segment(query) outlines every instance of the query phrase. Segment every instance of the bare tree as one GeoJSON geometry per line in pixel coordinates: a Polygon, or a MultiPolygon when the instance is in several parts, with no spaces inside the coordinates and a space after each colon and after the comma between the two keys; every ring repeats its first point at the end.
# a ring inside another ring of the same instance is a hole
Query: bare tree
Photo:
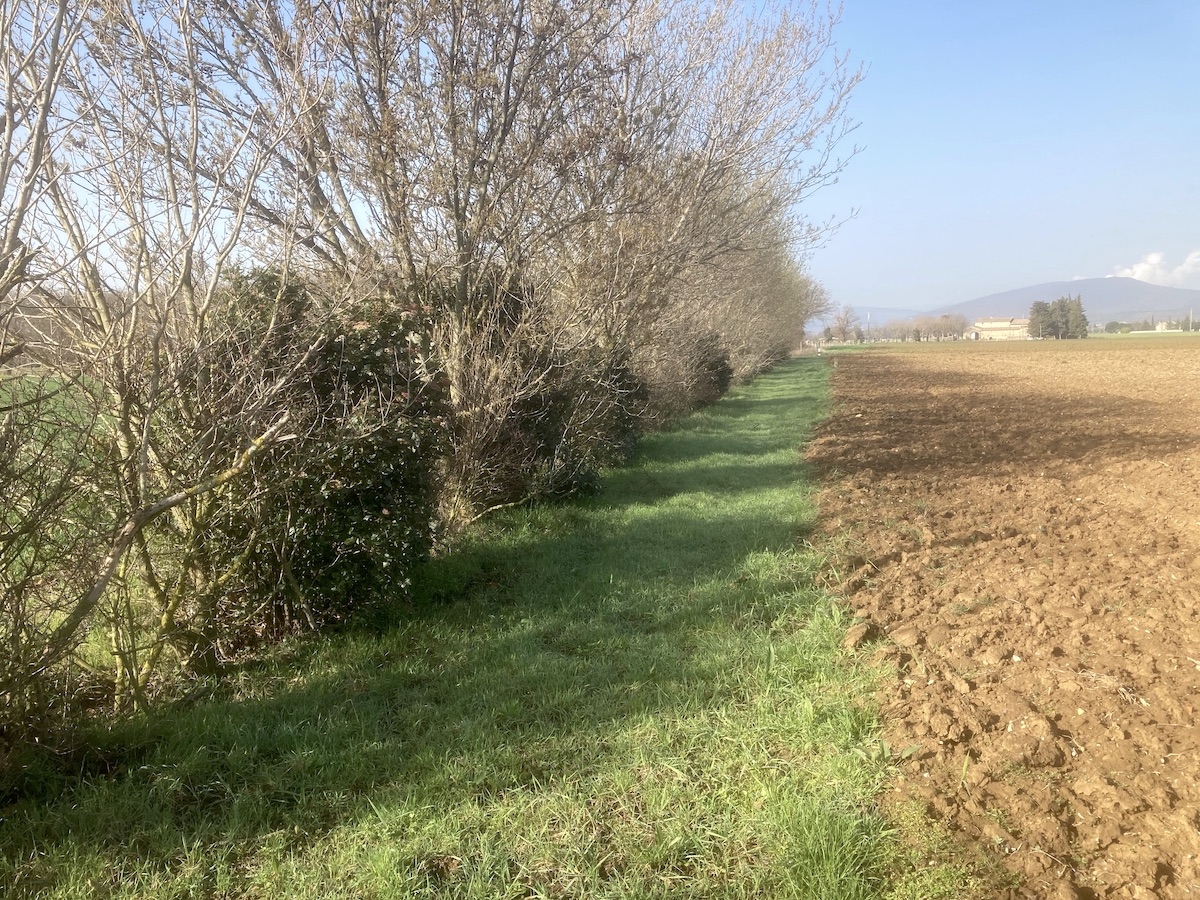
{"type": "Polygon", "coordinates": [[[844,343],[849,340],[854,331],[855,327],[859,325],[859,317],[852,307],[845,305],[834,315],[832,327],[833,334],[837,340],[844,343]]]}
{"type": "Polygon", "coordinates": [[[0,201],[3,211],[0,234],[0,366],[19,356],[21,348],[11,324],[23,290],[28,290],[30,261],[36,251],[25,241],[33,222],[41,212],[47,184],[45,176],[50,152],[63,138],[63,124],[55,119],[56,101],[73,45],[78,36],[82,18],[80,7],[65,0],[4,0],[0,5],[0,47],[4,48],[0,87],[3,97],[3,114],[0,118],[0,201]]]}
{"type": "MultiPolygon", "coordinates": [[[[7,307],[10,331],[20,335],[24,353],[61,388],[60,409],[87,409],[89,457],[105,467],[89,476],[89,527],[95,561],[41,609],[36,654],[25,654],[25,683],[58,665],[103,618],[112,636],[118,697],[140,703],[166,648],[185,633],[179,619],[199,615],[210,592],[196,563],[203,522],[221,488],[240,476],[261,450],[286,436],[285,386],[304,369],[304,355],[265,379],[258,345],[236,346],[242,355],[214,361],[208,348],[225,341],[229,320],[220,318],[226,272],[242,244],[248,200],[224,187],[255,181],[269,156],[249,135],[262,136],[263,109],[241,124],[212,121],[198,84],[211,85],[212,76],[195,41],[188,4],[99,2],[79,8],[62,3],[34,43],[5,43],[8,76],[42,90],[26,109],[37,112],[42,140],[28,138],[5,171],[20,173],[17,203],[7,247],[33,247],[21,260],[20,301],[7,307]],[[138,611],[146,600],[156,612],[152,621],[138,611]],[[213,377],[216,372],[240,374],[236,380],[213,377]]],[[[35,4],[20,4],[5,21],[28,22],[47,13],[35,4]]],[[[44,533],[58,525],[29,511],[28,526],[44,533]]],[[[286,134],[288,121],[276,115],[270,126],[286,134]]],[[[29,120],[13,106],[5,121],[29,120]]]]}
{"type": "Polygon", "coordinates": [[[608,134],[622,174],[608,181],[591,166],[583,185],[605,184],[615,195],[607,201],[615,214],[598,218],[586,238],[568,251],[575,292],[592,298],[591,310],[606,342],[633,346],[639,373],[666,392],[685,389],[688,347],[699,346],[681,335],[717,334],[730,353],[741,340],[732,335],[755,318],[727,300],[749,297],[746,273],[759,272],[772,255],[800,255],[820,241],[832,223],[809,223],[794,214],[803,198],[837,175],[846,161],[835,154],[852,128],[845,104],[861,73],[830,52],[836,13],[814,4],[797,12],[769,8],[748,27],[733,5],[717,3],[701,9],[663,4],[638,19],[631,41],[638,49],[620,69],[614,107],[619,128],[608,134]]]}
{"type": "Polygon", "coordinates": [[[82,11],[72,3],[7,0],[0,5],[0,193],[0,435],[0,648],[0,747],[39,725],[55,696],[71,695],[68,684],[36,677],[55,619],[64,613],[62,595],[87,591],[98,565],[106,535],[90,521],[90,494],[82,490],[96,473],[89,438],[97,413],[88,403],[64,396],[70,381],[36,365],[28,353],[28,342],[37,336],[22,319],[37,288],[38,245],[29,238],[44,221],[50,153],[64,138],[64,129],[55,116],[56,100],[81,23],[82,11]]]}

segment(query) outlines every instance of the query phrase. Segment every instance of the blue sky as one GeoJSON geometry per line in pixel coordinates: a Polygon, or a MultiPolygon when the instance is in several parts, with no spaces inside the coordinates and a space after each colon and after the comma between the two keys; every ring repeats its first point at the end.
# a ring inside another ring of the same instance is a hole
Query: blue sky
{"type": "Polygon", "coordinates": [[[838,44],[869,68],[850,109],[861,125],[852,140],[863,148],[837,183],[809,200],[802,210],[815,219],[859,210],[810,260],[810,270],[829,290],[835,305],[934,308],[1036,283],[1125,273],[1173,286],[1200,288],[1200,0],[1003,0],[927,0],[846,0],[838,44]]]}

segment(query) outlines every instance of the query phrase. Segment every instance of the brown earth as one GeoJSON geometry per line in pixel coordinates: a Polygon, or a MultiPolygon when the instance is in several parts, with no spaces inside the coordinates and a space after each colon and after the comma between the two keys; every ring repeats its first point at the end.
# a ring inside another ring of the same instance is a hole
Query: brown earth
{"type": "Polygon", "coordinates": [[[899,767],[893,797],[918,798],[930,814],[996,854],[1022,879],[1011,897],[1200,898],[1200,555],[1200,339],[1180,338],[900,346],[838,357],[833,375],[835,410],[810,447],[809,459],[828,480],[821,510],[830,533],[850,532],[842,590],[864,623],[849,639],[856,644],[879,636],[878,654],[895,664],[899,676],[884,687],[885,732],[899,767]]]}

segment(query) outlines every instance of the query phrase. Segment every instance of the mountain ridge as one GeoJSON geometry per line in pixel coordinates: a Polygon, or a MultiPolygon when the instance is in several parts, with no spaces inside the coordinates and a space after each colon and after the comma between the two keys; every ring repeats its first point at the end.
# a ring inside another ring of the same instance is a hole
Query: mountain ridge
{"type": "MultiPolygon", "coordinates": [[[[1033,303],[1040,300],[1051,301],[1064,296],[1081,296],[1086,315],[1093,325],[1114,321],[1123,322],[1158,321],[1183,318],[1193,311],[1200,313],[1200,290],[1157,285],[1126,277],[1106,277],[1050,282],[1018,288],[927,310],[895,309],[873,306],[852,306],[861,323],[866,323],[868,315],[872,324],[882,325],[897,320],[961,313],[970,322],[987,317],[1026,317],[1033,303]]],[[[830,324],[840,305],[836,305],[830,313],[817,320],[818,324],[830,324]]]]}
{"type": "Polygon", "coordinates": [[[932,310],[925,315],[961,314],[970,319],[985,317],[1027,316],[1032,303],[1040,300],[1049,301],[1066,296],[1081,296],[1086,314],[1093,324],[1111,321],[1138,321],[1146,319],[1168,319],[1186,316],[1192,310],[1200,307],[1200,290],[1162,286],[1124,277],[1107,277],[1043,283],[989,295],[932,310]]]}

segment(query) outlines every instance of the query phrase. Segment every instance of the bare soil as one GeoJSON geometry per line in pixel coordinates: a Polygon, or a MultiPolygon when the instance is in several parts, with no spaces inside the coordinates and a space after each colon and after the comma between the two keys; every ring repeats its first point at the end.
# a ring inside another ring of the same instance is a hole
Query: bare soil
{"type": "Polygon", "coordinates": [[[895,665],[898,676],[884,687],[885,730],[899,769],[892,797],[920,799],[930,814],[998,855],[1021,880],[1011,897],[1094,898],[1200,898],[1200,536],[1200,339],[1178,338],[901,346],[839,356],[834,373],[835,411],[811,445],[809,459],[828,480],[821,510],[830,533],[850,532],[841,587],[864,623],[849,638],[855,644],[878,638],[877,653],[895,665]]]}

